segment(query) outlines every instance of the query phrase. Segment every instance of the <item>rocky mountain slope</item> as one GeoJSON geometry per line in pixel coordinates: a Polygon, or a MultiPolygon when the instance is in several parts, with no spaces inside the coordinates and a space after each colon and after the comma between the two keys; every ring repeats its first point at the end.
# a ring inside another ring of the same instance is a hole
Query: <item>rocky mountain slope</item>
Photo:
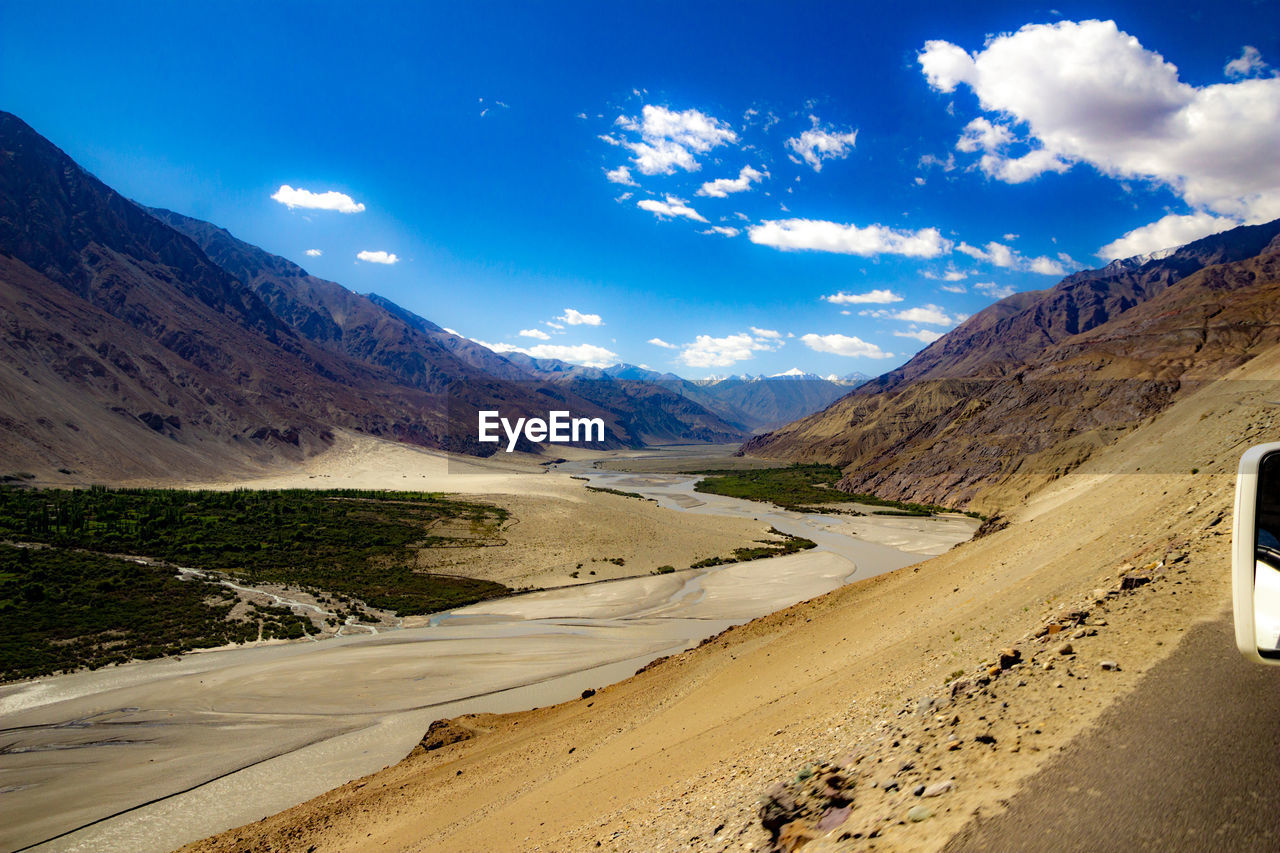
{"type": "MultiPolygon", "coordinates": [[[[532,366],[538,362],[516,354],[506,358],[472,341],[452,333],[376,294],[362,295],[312,275],[291,262],[237,239],[224,229],[168,210],[150,209],[155,216],[195,240],[216,264],[249,286],[274,311],[313,343],[351,358],[387,368],[401,384],[447,394],[451,403],[469,413],[501,399],[503,409],[516,414],[543,415],[551,380],[565,377],[532,366]]],[[[633,445],[679,442],[730,442],[741,439],[744,431],[659,385],[629,381],[611,374],[565,364],[576,381],[555,384],[560,405],[583,417],[601,417],[623,443],[633,445]]]]}
{"type": "Polygon", "coordinates": [[[1116,262],[1103,269],[1074,274],[1050,290],[1016,294],[978,313],[900,368],[862,386],[827,409],[746,443],[744,451],[753,455],[840,464],[846,471],[840,487],[889,497],[996,511],[1042,482],[1056,478],[1208,380],[1222,376],[1280,338],[1280,221],[1265,225],[1239,228],[1190,244],[1167,256],[1142,263],[1116,262]]]}
{"type": "Polygon", "coordinates": [[[656,389],[616,396],[597,388],[587,395],[551,385],[491,351],[448,332],[382,298],[361,296],[233,237],[222,228],[168,211],[148,210],[120,196],[13,115],[0,113],[0,298],[6,330],[0,342],[0,424],[0,475],[35,473],[52,480],[161,475],[175,469],[193,476],[306,455],[327,446],[335,426],[434,448],[484,454],[494,448],[475,441],[475,410],[500,404],[506,416],[544,416],[551,404],[606,421],[606,447],[635,446],[648,441],[735,441],[746,433],[682,397],[656,389]]]}

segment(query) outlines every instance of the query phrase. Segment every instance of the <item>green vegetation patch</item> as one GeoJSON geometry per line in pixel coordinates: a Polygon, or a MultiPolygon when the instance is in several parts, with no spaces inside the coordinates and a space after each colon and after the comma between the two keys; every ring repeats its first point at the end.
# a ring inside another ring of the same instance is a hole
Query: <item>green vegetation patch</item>
{"type": "Polygon", "coordinates": [[[63,671],[182,653],[195,649],[272,637],[293,638],[316,632],[310,621],[284,608],[259,608],[250,619],[227,619],[237,599],[222,585],[194,578],[179,579],[171,569],[63,549],[0,545],[0,681],[41,676],[63,671]]]}
{"type": "Polygon", "coordinates": [[[508,512],[487,504],[458,501],[427,493],[348,490],[191,491],[152,489],[53,490],[0,489],[0,539],[45,543],[58,548],[150,557],[201,570],[223,572],[252,584],[279,583],[359,598],[371,606],[404,614],[420,614],[455,607],[503,594],[508,588],[492,582],[415,571],[417,549],[495,543],[508,512]]]}
{"type": "Polygon", "coordinates": [[[884,499],[873,495],[843,492],[834,487],[843,474],[837,466],[821,464],[795,464],[788,467],[750,470],[716,469],[692,472],[706,476],[694,486],[696,491],[758,501],[770,502],[789,510],[805,512],[822,511],[811,504],[845,502],[888,507],[922,515],[949,511],[945,507],[884,499]]]}
{"type": "Polygon", "coordinates": [[[605,487],[586,486],[587,491],[607,493],[623,497],[633,498],[648,501],[655,500],[639,493],[614,489],[605,487]]]}
{"type": "Polygon", "coordinates": [[[734,549],[732,556],[707,558],[692,564],[690,568],[704,568],[719,565],[787,555],[816,547],[816,543],[808,539],[787,534],[771,527],[769,533],[780,538],[784,541],[758,540],[759,546],[734,549]]]}

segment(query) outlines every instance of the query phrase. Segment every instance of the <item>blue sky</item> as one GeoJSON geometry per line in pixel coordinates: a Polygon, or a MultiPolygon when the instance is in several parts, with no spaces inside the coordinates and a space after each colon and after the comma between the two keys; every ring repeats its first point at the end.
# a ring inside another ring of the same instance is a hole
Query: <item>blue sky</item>
{"type": "Polygon", "coordinates": [[[140,202],[198,216],[359,292],[377,292],[446,327],[490,344],[591,363],[626,361],[690,376],[750,372],[880,373],[906,360],[934,337],[1009,292],[1049,287],[1070,271],[1280,215],[1280,4],[1264,2],[984,4],[840,3],[162,3],[79,4],[5,0],[0,5],[0,108],[14,112],[109,184],[140,202]]]}

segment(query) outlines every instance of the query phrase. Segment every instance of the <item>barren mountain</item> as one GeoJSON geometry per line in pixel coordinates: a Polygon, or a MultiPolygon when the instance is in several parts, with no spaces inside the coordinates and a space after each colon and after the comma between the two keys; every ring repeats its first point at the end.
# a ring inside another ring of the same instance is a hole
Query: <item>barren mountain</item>
{"type": "Polygon", "coordinates": [[[147,210],[114,192],[17,118],[0,112],[0,295],[6,334],[0,342],[0,398],[6,402],[0,446],[0,474],[35,473],[57,479],[161,475],[176,468],[191,476],[300,456],[325,447],[335,426],[430,447],[484,454],[494,449],[475,440],[475,410],[500,404],[506,416],[544,416],[551,406],[606,421],[606,447],[635,446],[648,441],[735,441],[744,432],[680,396],[651,387],[617,394],[604,387],[576,389],[548,383],[479,345],[458,337],[380,297],[363,297],[231,236],[225,229],[168,211],[147,210]]]}
{"type": "Polygon", "coordinates": [[[841,489],[994,511],[1025,493],[1030,486],[1061,475],[1207,380],[1222,376],[1280,338],[1280,221],[1266,225],[1240,228],[1187,245],[1166,257],[1074,274],[1050,290],[1017,294],[978,313],[900,368],[868,383],[819,413],[747,442],[743,450],[754,455],[838,464],[846,470],[841,489]]]}

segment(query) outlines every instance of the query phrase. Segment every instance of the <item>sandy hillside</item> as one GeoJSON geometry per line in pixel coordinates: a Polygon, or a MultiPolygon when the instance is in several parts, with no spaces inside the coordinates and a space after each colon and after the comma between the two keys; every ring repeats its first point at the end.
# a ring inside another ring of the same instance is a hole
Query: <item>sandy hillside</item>
{"type": "Polygon", "coordinates": [[[770,788],[783,815],[784,842],[815,838],[805,849],[931,849],[940,846],[977,809],[989,813],[1060,745],[1081,731],[1171,648],[1194,621],[1221,615],[1229,596],[1230,505],[1235,461],[1246,446],[1276,436],[1280,423],[1270,386],[1237,380],[1270,378],[1280,373],[1280,350],[1272,350],[1157,417],[1109,450],[1007,513],[1011,526],[917,566],[847,587],[748,624],[585,699],[520,714],[463,718],[451,725],[466,740],[412,755],[400,764],[283,813],[195,845],[198,850],[763,850],[770,841],[757,812],[770,788]],[[861,778],[849,812],[805,811],[804,768],[828,761],[848,778],[861,778]],[[945,783],[920,822],[907,821],[914,785],[945,783]],[[998,651],[1015,645],[1024,663],[1000,671],[998,651]],[[868,786],[897,775],[898,789],[868,786]],[[1149,583],[1121,579],[1145,568],[1149,583]]]}

